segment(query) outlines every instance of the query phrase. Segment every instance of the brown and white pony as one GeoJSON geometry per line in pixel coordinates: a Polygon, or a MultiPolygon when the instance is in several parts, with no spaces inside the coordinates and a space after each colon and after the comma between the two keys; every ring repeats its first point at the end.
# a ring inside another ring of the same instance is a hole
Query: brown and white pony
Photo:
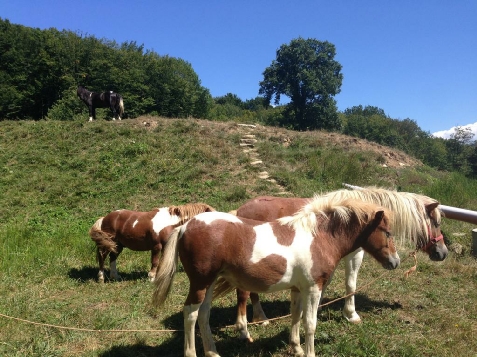
{"type": "MultiPolygon", "coordinates": [[[[395,212],[393,223],[395,237],[400,240],[400,245],[409,243],[427,253],[432,261],[443,261],[448,253],[440,228],[441,216],[438,206],[439,202],[427,196],[405,192],[400,192],[373,187],[367,187],[362,189],[352,191],[344,189],[327,193],[326,197],[351,198],[376,203],[395,212]]],[[[312,200],[308,198],[290,198],[263,196],[248,201],[234,212],[237,216],[264,221],[270,221],[293,214],[312,200]]],[[[354,295],[349,295],[356,291],[357,276],[365,253],[361,248],[345,256],[345,281],[347,298],[343,310],[343,315],[349,322],[358,323],[362,320],[356,311],[354,295]]],[[[240,332],[241,321],[246,318],[246,305],[249,295],[252,302],[254,322],[264,321],[266,324],[267,318],[260,304],[258,294],[237,290],[238,306],[237,325],[240,332]]],[[[242,332],[240,338],[251,339],[242,332]]]]}
{"type": "Polygon", "coordinates": [[[117,210],[110,213],[104,217],[99,218],[92,227],[89,232],[90,237],[97,244],[97,257],[99,265],[98,282],[104,282],[104,263],[107,256],[110,255],[110,279],[120,280],[116,267],[116,259],[122,251],[124,247],[137,251],[151,251],[151,269],[148,274],[151,281],[154,279],[159,260],[159,256],[163,247],[171,231],[177,226],[183,224],[198,213],[215,211],[212,207],[203,203],[191,203],[186,205],[157,208],[147,212],[142,212],[127,210],[117,210]]]}
{"type": "MultiPolygon", "coordinates": [[[[196,356],[195,341],[195,325],[198,318],[200,331],[206,356],[218,356],[209,325],[210,308],[213,297],[229,291],[236,287],[246,291],[271,292],[287,289],[291,289],[291,304],[292,324],[289,340],[296,356],[314,356],[314,337],[317,320],[317,311],[322,291],[341,258],[361,247],[368,252],[386,269],[394,269],[401,263],[392,238],[389,213],[377,205],[357,200],[333,200],[317,198],[293,216],[270,222],[259,222],[220,212],[204,213],[198,215],[182,226],[173,231],[164,250],[155,280],[154,304],[159,307],[163,304],[171,288],[179,257],[189,280],[189,291],[184,308],[184,331],[185,335],[184,356],[196,356]],[[302,311],[305,331],[305,353],[300,345],[299,328],[302,311]]],[[[246,331],[246,318],[243,322],[246,331]]]]}

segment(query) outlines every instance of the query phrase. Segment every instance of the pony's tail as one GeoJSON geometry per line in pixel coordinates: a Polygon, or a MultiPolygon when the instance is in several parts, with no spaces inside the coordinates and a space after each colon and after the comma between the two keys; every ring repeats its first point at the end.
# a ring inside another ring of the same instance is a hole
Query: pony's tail
{"type": "Polygon", "coordinates": [[[89,235],[96,244],[99,249],[105,250],[111,252],[117,253],[117,244],[114,240],[114,235],[103,231],[101,229],[102,222],[104,217],[100,217],[94,224],[89,231],[89,235]]]}
{"type": "Polygon", "coordinates": [[[122,117],[124,113],[124,107],[123,100],[122,96],[120,96],[119,103],[119,116],[122,117]]]}
{"type": "Polygon", "coordinates": [[[153,306],[159,307],[164,303],[169,293],[172,286],[174,276],[176,272],[178,259],[178,243],[181,236],[181,226],[174,229],[170,234],[162,254],[159,266],[158,266],[154,282],[156,286],[153,296],[153,306]]]}

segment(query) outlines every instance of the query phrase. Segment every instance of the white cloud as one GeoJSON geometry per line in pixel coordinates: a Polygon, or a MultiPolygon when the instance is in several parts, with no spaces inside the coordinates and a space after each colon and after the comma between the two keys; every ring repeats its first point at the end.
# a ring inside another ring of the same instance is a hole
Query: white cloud
{"type": "MultiPolygon", "coordinates": [[[[435,137],[438,137],[446,139],[449,139],[451,135],[455,133],[455,128],[457,127],[453,127],[447,130],[443,130],[431,134],[435,137]]],[[[461,126],[463,128],[470,128],[472,132],[474,135],[474,139],[476,139],[477,137],[477,122],[474,123],[461,126]]]]}

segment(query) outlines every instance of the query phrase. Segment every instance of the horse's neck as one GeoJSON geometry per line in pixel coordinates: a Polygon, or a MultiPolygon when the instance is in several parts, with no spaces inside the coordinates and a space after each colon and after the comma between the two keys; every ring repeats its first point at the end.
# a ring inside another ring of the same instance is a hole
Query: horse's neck
{"type": "Polygon", "coordinates": [[[323,259],[324,259],[330,262],[335,259],[337,259],[336,263],[344,257],[361,246],[362,240],[366,238],[366,235],[363,229],[354,228],[354,225],[348,225],[345,227],[333,227],[327,224],[330,222],[319,222],[316,227],[316,232],[314,238],[315,243],[318,248],[318,254],[323,254],[323,259]]]}

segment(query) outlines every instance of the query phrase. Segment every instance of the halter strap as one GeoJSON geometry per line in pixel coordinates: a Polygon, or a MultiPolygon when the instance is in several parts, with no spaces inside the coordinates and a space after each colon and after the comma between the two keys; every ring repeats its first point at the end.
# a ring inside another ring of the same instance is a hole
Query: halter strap
{"type": "Polygon", "coordinates": [[[427,252],[430,247],[436,244],[441,240],[445,239],[444,238],[442,233],[438,236],[437,237],[433,237],[432,234],[430,227],[430,225],[428,225],[428,237],[430,237],[430,239],[428,243],[422,249],[422,250],[427,252]]]}

